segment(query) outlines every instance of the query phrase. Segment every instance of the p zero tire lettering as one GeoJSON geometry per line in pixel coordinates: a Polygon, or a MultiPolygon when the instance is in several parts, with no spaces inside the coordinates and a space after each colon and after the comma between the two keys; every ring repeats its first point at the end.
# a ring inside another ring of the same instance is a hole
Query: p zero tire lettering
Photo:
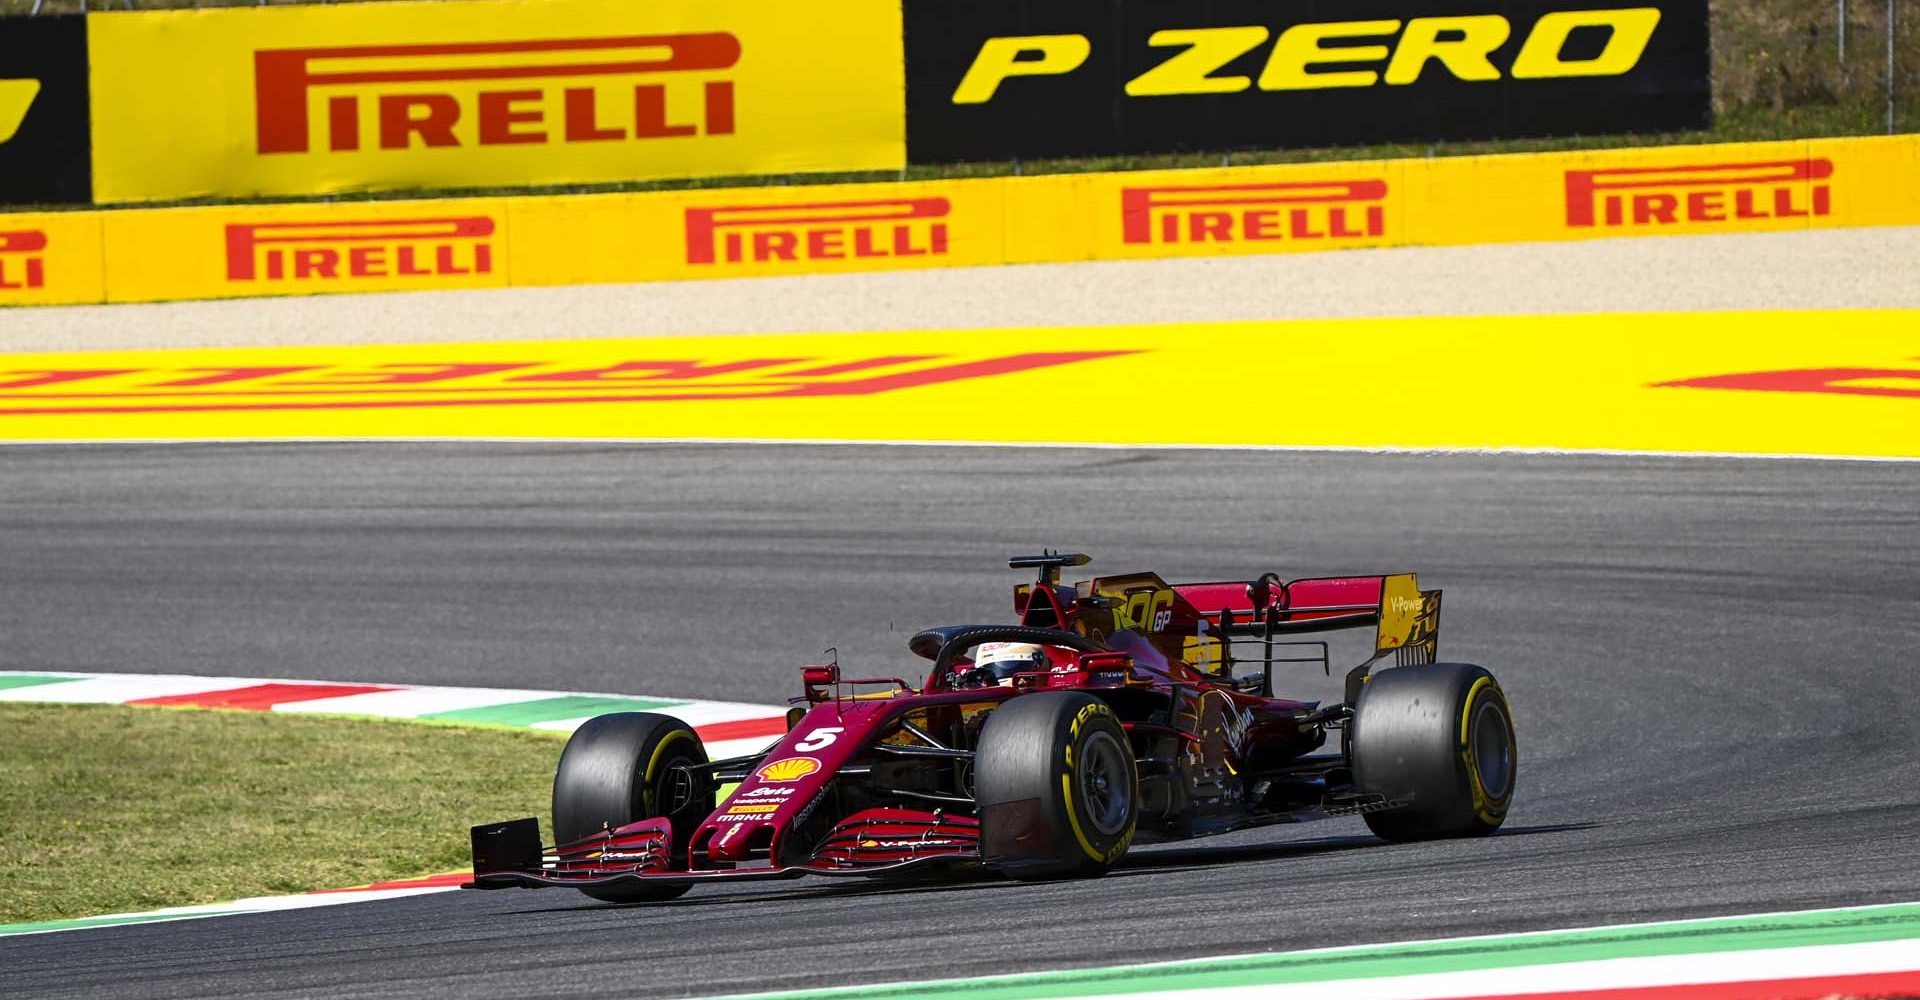
{"type": "Polygon", "coordinates": [[[1154,32],[1148,39],[1148,45],[1156,48],[1182,46],[1187,48],[1125,84],[1125,92],[1133,97],[1212,93],[1237,93],[1251,86],[1251,78],[1244,76],[1213,77],[1214,72],[1265,42],[1271,34],[1264,26],[1169,29],[1154,32]]]}
{"type": "Polygon", "coordinates": [[[1416,18],[1409,22],[1396,47],[1383,78],[1388,85],[1416,84],[1429,61],[1437,61],[1454,77],[1463,81],[1498,81],[1502,74],[1489,58],[1511,35],[1511,26],[1505,18],[1498,15],[1416,18]],[[1457,38],[1442,38],[1446,35],[1457,35],[1457,38]]]}
{"type": "MultiPolygon", "coordinates": [[[[1276,4],[1268,0],[1227,0],[1197,5],[1125,0],[1104,4],[1037,4],[1024,0],[904,4],[908,160],[919,165],[1553,136],[1662,133],[1702,128],[1712,119],[1708,0],[1597,0],[1594,4],[1378,4],[1362,8],[1276,4]]],[[[1373,229],[1369,222],[1324,220],[1312,206],[1239,212],[1226,207],[1188,212],[1182,243],[1337,238],[1373,229]]],[[[1679,218],[1679,211],[1662,209],[1652,218],[1679,218]]],[[[1733,211],[1708,203],[1703,214],[1733,211]]]]}
{"type": "Polygon", "coordinates": [[[1643,56],[1661,19],[1660,8],[1645,7],[1624,9],[1550,12],[1537,21],[1513,63],[1510,76],[1521,79],[1618,76],[1632,70],[1643,56]],[[1610,33],[1602,51],[1590,60],[1563,60],[1561,54],[1571,33],[1580,27],[1607,27],[1610,33]]]}
{"type": "Polygon", "coordinates": [[[1002,82],[1014,76],[1062,75],[1077,69],[1091,53],[1091,44],[1085,36],[1077,34],[997,37],[985,40],[950,100],[955,105],[982,104],[992,100],[1002,82]],[[1038,58],[1023,58],[1031,53],[1038,58]]]}
{"type": "Polygon", "coordinates": [[[1260,89],[1269,91],[1373,86],[1380,76],[1374,70],[1355,70],[1332,72],[1310,72],[1311,66],[1334,63],[1377,62],[1386,60],[1391,52],[1387,44],[1328,47],[1321,44],[1327,40],[1389,36],[1399,29],[1401,22],[1396,19],[1296,25],[1287,29],[1276,41],[1259,81],[1260,89]]]}

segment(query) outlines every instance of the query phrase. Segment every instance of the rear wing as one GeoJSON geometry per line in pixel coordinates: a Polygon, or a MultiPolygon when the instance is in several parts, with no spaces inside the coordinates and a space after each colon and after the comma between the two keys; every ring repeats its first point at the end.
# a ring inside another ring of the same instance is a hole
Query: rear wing
{"type": "Polygon", "coordinates": [[[1173,590],[1219,633],[1245,637],[1330,631],[1377,625],[1375,655],[1395,654],[1398,666],[1434,662],[1436,657],[1441,590],[1420,591],[1415,573],[1372,576],[1313,578],[1284,582],[1270,574],[1254,581],[1174,585],[1173,590]]]}
{"type": "MultiPolygon", "coordinates": [[[[1285,656],[1286,648],[1304,644],[1282,641],[1278,637],[1376,626],[1374,654],[1354,673],[1363,678],[1373,664],[1391,655],[1397,667],[1436,663],[1441,590],[1420,591],[1415,573],[1368,576],[1309,578],[1284,582],[1271,573],[1256,580],[1174,585],[1175,594],[1192,606],[1207,630],[1214,634],[1222,660],[1233,640],[1261,639],[1269,692],[1273,663],[1320,662],[1328,669],[1325,643],[1319,643],[1320,657],[1285,656]]],[[[1349,689],[1355,688],[1360,681],[1350,679],[1349,689]]]]}

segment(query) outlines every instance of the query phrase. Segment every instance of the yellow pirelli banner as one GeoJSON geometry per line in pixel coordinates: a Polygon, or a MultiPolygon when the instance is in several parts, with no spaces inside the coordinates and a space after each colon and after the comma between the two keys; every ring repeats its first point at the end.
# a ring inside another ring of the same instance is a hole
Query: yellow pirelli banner
{"type": "Polygon", "coordinates": [[[901,26],[897,0],[815,0],[800,5],[742,0],[438,0],[410,2],[100,13],[89,20],[95,200],[101,203],[405,189],[482,187],[898,168],[905,163],[901,26]]]}
{"type": "Polygon", "coordinates": [[[1775,231],[1840,226],[1920,223],[1920,136],[1906,136],[1611,150],[1420,161],[1408,174],[1409,242],[1440,244],[1574,239],[1653,235],[1775,231]]]}
{"type": "Polygon", "coordinates": [[[840,185],[737,188],[620,194],[133,209],[0,218],[0,303],[121,302],[286,294],[658,281],[1024,263],[1312,252],[1329,249],[1776,231],[1823,227],[1920,224],[1920,134],[1890,137],[1434,159],[840,185]]]}
{"type": "Polygon", "coordinates": [[[110,301],[145,301],[337,292],[503,287],[508,284],[509,213],[505,199],[459,199],[438,201],[370,201],[328,205],[317,204],[228,206],[102,212],[107,253],[104,271],[110,301]]]}
{"type": "Polygon", "coordinates": [[[515,284],[558,284],[730,277],[999,264],[1011,259],[1007,230],[1009,186],[999,179],[710,190],[643,194],[515,199],[509,203],[515,234],[512,273],[515,284]]]}
{"type": "Polygon", "coordinates": [[[11,305],[43,305],[104,302],[102,213],[90,212],[0,215],[0,307],[11,305]]]}

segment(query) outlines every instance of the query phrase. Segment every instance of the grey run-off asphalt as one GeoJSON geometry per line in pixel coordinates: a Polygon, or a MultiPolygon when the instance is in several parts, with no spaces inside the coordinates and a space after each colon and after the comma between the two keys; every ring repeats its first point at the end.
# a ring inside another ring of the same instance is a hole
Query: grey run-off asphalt
{"type": "MultiPolygon", "coordinates": [[[[204,673],[627,691],[775,702],[794,690],[795,668],[832,644],[857,673],[915,673],[903,639],[923,624],[1004,617],[1013,582],[1004,557],[1045,544],[1093,553],[1098,571],[1151,568],[1177,579],[1413,570],[1447,591],[1442,656],[1486,663],[1510,691],[1522,740],[1519,801],[1504,835],[1479,841],[1386,847],[1351,819],[1145,850],[1099,882],[1029,886],[986,880],[922,891],[819,883],[701,890],[665,908],[609,908],[564,891],[440,895],[384,904],[10,939],[0,943],[8,996],[265,996],[672,995],[863,982],[1920,898],[1920,693],[1914,662],[1920,632],[1920,463],[937,448],[423,445],[13,447],[0,450],[0,627],[11,668],[204,673]]],[[[1305,697],[1336,697],[1337,682],[1303,671],[1287,686],[1305,697]]]]}

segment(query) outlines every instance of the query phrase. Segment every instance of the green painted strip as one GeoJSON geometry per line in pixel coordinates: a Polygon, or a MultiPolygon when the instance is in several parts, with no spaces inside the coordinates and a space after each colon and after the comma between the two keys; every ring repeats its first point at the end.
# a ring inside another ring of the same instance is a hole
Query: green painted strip
{"type": "Polygon", "coordinates": [[[242,909],[197,913],[160,913],[132,914],[0,925],[0,936],[65,930],[212,917],[253,912],[257,911],[242,909]]]}
{"type": "Polygon", "coordinates": [[[906,1000],[1013,1000],[1273,985],[1504,968],[1616,958],[1645,957],[1913,939],[1920,949],[1920,902],[1840,910],[1775,914],[1318,950],[1165,963],[851,988],[835,988],[751,995],[766,1000],[906,1000]]]}
{"type": "Polygon", "coordinates": [[[84,677],[77,677],[0,673],[0,690],[71,682],[88,679],[84,677]]]}
{"type": "Polygon", "coordinates": [[[583,718],[612,712],[653,710],[688,704],[683,700],[668,700],[582,695],[565,695],[536,700],[426,714],[419,718],[525,727],[544,722],[583,718]]]}

